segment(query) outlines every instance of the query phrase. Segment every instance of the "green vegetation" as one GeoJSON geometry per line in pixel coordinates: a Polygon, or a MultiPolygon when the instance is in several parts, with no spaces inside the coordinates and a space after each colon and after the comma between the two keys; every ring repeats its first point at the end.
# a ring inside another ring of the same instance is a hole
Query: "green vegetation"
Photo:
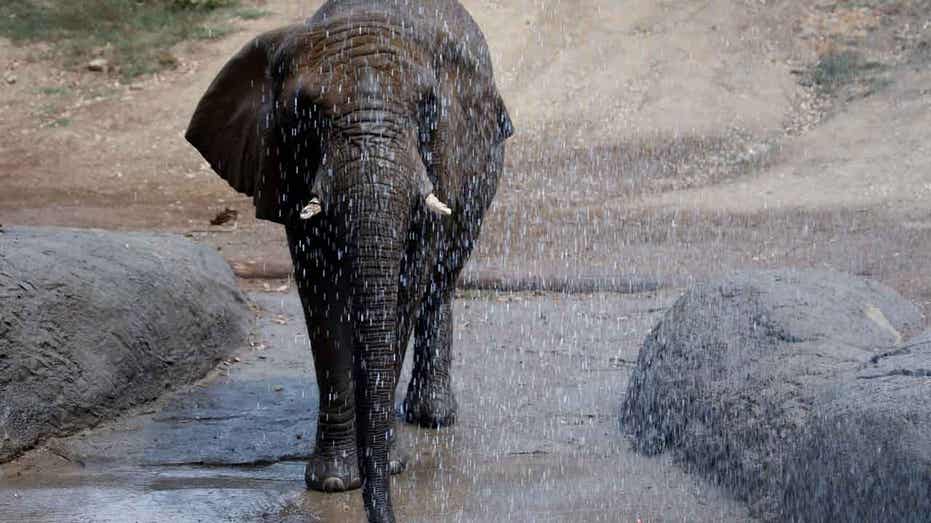
{"type": "Polygon", "coordinates": [[[49,124],[49,127],[68,127],[71,123],[71,118],[57,118],[49,124]]]}
{"type": "Polygon", "coordinates": [[[239,3],[234,0],[172,0],[170,3],[174,5],[175,7],[183,9],[214,9],[222,7],[228,7],[239,3]]]}
{"type": "Polygon", "coordinates": [[[41,127],[68,127],[71,123],[71,119],[64,114],[64,103],[62,99],[67,90],[58,91],[52,91],[53,87],[47,90],[43,89],[46,95],[54,98],[40,105],[35,111],[35,114],[41,127]]]}
{"type": "Polygon", "coordinates": [[[167,50],[185,39],[215,39],[230,33],[233,29],[229,22],[234,17],[249,19],[261,16],[265,13],[257,9],[239,8],[239,0],[1,0],[0,5],[0,34],[17,42],[46,41],[52,43],[55,55],[63,59],[67,66],[78,66],[99,55],[109,60],[111,67],[126,79],[176,66],[178,61],[167,50]]]}
{"type": "Polygon", "coordinates": [[[40,87],[37,91],[42,94],[48,96],[60,96],[68,94],[69,90],[67,88],[58,86],[52,86],[48,87],[40,87]]]}
{"type": "Polygon", "coordinates": [[[840,88],[855,81],[862,80],[872,73],[879,72],[882,68],[882,64],[865,60],[858,54],[852,51],[843,51],[823,55],[810,71],[810,82],[826,93],[834,93],[840,88]]]}
{"type": "Polygon", "coordinates": [[[264,17],[269,14],[268,11],[259,8],[253,7],[244,7],[236,10],[235,12],[235,16],[242,19],[247,20],[253,20],[264,17]]]}

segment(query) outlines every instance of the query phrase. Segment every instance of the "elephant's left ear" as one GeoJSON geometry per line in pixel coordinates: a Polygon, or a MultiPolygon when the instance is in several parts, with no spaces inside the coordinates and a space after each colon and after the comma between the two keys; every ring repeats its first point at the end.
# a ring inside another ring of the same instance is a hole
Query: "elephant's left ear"
{"type": "Polygon", "coordinates": [[[239,192],[255,197],[258,203],[264,178],[273,185],[279,177],[277,162],[268,157],[275,134],[270,125],[274,97],[270,65],[278,48],[296,26],[291,26],[260,35],[245,46],[224,66],[199,102],[188,128],[185,137],[203,156],[217,173],[239,192]]]}

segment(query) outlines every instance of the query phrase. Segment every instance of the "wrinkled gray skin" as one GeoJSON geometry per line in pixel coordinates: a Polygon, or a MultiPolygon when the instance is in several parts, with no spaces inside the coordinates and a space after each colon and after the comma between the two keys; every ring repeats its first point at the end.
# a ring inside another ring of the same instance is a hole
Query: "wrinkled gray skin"
{"type": "Polygon", "coordinates": [[[258,217],[285,225],[312,345],[321,401],[315,454],[305,469],[308,488],[335,492],[362,487],[369,521],[393,521],[388,474],[404,469],[401,460],[389,460],[394,414],[394,392],[410,334],[414,331],[414,367],[403,408],[407,421],[432,428],[453,424],[457,410],[450,377],[453,286],[478,237],[483,215],[495,193],[511,123],[494,83],[489,53],[481,31],[459,3],[451,0],[397,1],[329,1],[308,22],[261,35],[239,52],[221,71],[198,106],[187,133],[187,138],[235,189],[254,197],[258,217]],[[426,208],[425,199],[431,192],[452,209],[452,216],[441,216],[426,208]],[[312,198],[318,198],[323,211],[305,221],[298,215],[312,198]]]}

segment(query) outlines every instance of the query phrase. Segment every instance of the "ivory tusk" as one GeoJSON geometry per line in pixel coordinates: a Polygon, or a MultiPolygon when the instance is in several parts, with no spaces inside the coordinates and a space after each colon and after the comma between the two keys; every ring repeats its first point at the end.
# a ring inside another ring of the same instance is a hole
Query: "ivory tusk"
{"type": "Polygon", "coordinates": [[[307,220],[318,214],[322,211],[322,206],[320,202],[319,198],[314,197],[310,201],[300,212],[300,219],[307,220]]]}
{"type": "Polygon", "coordinates": [[[437,198],[432,192],[426,198],[426,204],[429,209],[436,214],[448,216],[452,214],[451,209],[437,198]]]}

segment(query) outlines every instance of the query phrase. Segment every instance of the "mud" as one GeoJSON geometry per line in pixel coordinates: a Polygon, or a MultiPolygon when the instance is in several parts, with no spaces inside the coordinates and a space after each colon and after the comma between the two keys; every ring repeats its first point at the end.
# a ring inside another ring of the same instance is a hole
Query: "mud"
{"type": "MultiPolygon", "coordinates": [[[[454,380],[461,411],[457,427],[436,431],[402,425],[400,444],[413,456],[408,471],[393,480],[396,509],[402,521],[713,521],[749,521],[744,506],[702,480],[687,474],[667,459],[636,455],[618,429],[617,414],[642,338],[677,294],[661,292],[624,296],[609,294],[574,295],[466,291],[456,301],[454,380]]],[[[252,344],[198,385],[109,425],[56,441],[0,469],[0,520],[29,522],[114,521],[362,521],[360,493],[326,494],[304,491],[303,460],[311,450],[317,401],[311,361],[297,296],[292,289],[285,293],[250,293],[260,315],[252,344]]]]}

